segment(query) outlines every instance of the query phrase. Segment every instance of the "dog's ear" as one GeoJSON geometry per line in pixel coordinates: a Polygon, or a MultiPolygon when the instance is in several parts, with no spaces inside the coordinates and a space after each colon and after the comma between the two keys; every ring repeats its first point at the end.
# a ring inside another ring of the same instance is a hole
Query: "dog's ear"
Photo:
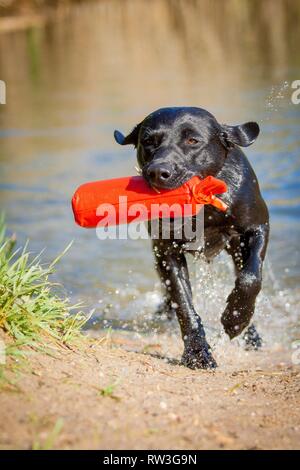
{"type": "Polygon", "coordinates": [[[241,125],[234,126],[222,125],[221,130],[220,137],[221,141],[226,148],[230,148],[231,144],[235,144],[239,146],[246,147],[252,144],[256,139],[259,134],[260,130],[259,125],[255,122],[248,122],[241,125]]]}
{"type": "Polygon", "coordinates": [[[138,141],[138,136],[141,124],[137,124],[131,132],[130,134],[129,134],[125,137],[120,131],[116,130],[114,132],[114,137],[117,143],[121,145],[127,145],[131,144],[135,146],[136,148],[138,141]]]}

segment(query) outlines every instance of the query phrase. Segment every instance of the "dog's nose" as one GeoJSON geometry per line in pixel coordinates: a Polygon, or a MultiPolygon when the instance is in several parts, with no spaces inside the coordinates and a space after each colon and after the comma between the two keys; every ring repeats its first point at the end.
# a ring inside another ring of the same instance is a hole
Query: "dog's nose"
{"type": "Polygon", "coordinates": [[[150,165],[147,171],[147,175],[149,178],[151,183],[155,184],[156,185],[162,185],[168,182],[172,174],[172,170],[170,169],[172,168],[167,165],[163,165],[154,164],[150,165]]]}

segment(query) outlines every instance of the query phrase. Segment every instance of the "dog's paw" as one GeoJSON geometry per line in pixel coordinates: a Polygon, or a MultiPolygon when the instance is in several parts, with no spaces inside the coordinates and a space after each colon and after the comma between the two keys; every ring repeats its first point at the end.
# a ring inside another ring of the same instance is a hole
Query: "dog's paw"
{"type": "Polygon", "coordinates": [[[214,369],[218,366],[210,351],[210,347],[208,346],[203,348],[195,348],[191,349],[187,347],[185,349],[181,360],[181,364],[191,369],[214,369]]]}
{"type": "Polygon", "coordinates": [[[223,314],[221,318],[221,322],[223,326],[225,333],[229,336],[230,340],[240,335],[244,329],[248,326],[251,318],[251,316],[247,317],[244,315],[237,314],[238,311],[232,310],[231,308],[227,307],[223,314]]]}
{"type": "Polygon", "coordinates": [[[240,324],[234,324],[226,323],[222,321],[225,333],[229,336],[230,340],[231,340],[240,335],[244,329],[246,325],[240,324]]]}
{"type": "Polygon", "coordinates": [[[258,350],[262,347],[263,343],[261,337],[257,331],[254,325],[251,325],[246,331],[244,335],[243,334],[243,338],[245,342],[245,349],[248,350],[258,350]]]}

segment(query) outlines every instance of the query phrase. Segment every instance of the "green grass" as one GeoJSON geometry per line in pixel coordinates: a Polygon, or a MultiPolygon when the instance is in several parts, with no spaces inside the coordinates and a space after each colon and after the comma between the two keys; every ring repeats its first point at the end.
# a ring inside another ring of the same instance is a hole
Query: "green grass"
{"type": "MultiPolygon", "coordinates": [[[[47,352],[53,343],[57,343],[67,346],[83,338],[81,330],[88,318],[78,311],[80,305],[71,305],[66,296],[58,293],[61,286],[48,280],[54,272],[57,263],[69,248],[70,244],[51,264],[42,264],[41,255],[33,257],[28,250],[27,243],[23,249],[15,249],[16,242],[14,237],[7,237],[4,222],[2,217],[0,221],[0,328],[6,333],[5,337],[10,339],[6,349],[6,355],[15,362],[26,355],[31,350],[37,350],[47,352]]],[[[0,377],[4,367],[0,365],[0,377]]]]}
{"type": "Polygon", "coordinates": [[[116,382],[111,384],[104,388],[99,389],[98,391],[100,396],[107,397],[109,397],[117,401],[119,401],[122,399],[114,393],[119,381],[116,382]]]}
{"type": "Polygon", "coordinates": [[[32,450],[52,450],[58,437],[62,430],[63,426],[64,423],[62,418],[59,418],[56,422],[53,428],[49,433],[46,439],[42,443],[37,437],[35,440],[32,447],[32,450]]]}

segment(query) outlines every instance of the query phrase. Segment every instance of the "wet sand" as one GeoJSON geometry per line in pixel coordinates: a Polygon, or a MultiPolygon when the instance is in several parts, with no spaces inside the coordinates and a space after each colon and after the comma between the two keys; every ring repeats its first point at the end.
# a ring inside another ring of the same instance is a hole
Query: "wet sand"
{"type": "Polygon", "coordinates": [[[1,390],[0,403],[0,443],[2,449],[56,448],[61,449],[293,449],[300,449],[299,391],[300,387],[300,369],[291,364],[290,355],[280,351],[246,352],[232,343],[214,353],[220,367],[215,371],[193,371],[179,365],[181,342],[175,338],[165,336],[157,337],[145,336],[137,339],[129,335],[113,333],[111,337],[88,341],[79,349],[56,349],[52,356],[35,354],[30,359],[28,367],[21,373],[16,387],[7,386],[1,390]]]}

